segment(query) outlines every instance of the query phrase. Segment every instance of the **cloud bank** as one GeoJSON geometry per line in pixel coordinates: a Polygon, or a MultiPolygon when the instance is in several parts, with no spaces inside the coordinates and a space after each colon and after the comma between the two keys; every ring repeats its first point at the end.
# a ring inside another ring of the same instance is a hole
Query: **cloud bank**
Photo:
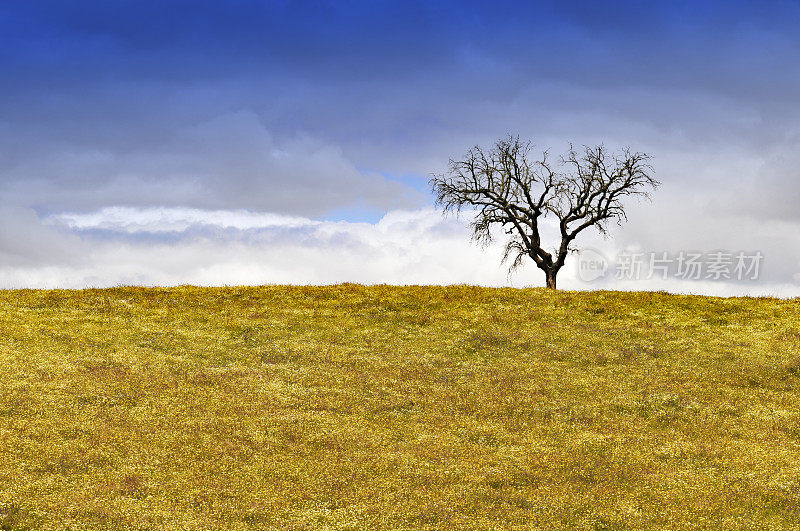
{"type": "MultiPolygon", "coordinates": [[[[367,284],[463,284],[522,287],[543,286],[543,274],[529,262],[509,275],[505,266],[501,266],[502,238],[485,248],[470,242],[466,218],[444,217],[434,208],[390,211],[375,223],[315,220],[303,217],[247,211],[207,211],[185,208],[154,208],[110,207],[89,213],[62,213],[39,219],[31,209],[2,210],[4,220],[13,217],[20,232],[0,232],[0,246],[6,250],[0,270],[1,287],[76,288],[128,285],[164,286],[185,284],[206,285],[321,284],[352,282],[367,284]]],[[[617,279],[612,269],[605,277],[586,282],[578,272],[579,256],[571,257],[558,280],[563,289],[665,290],[678,293],[700,293],[714,295],[769,295],[785,297],[800,296],[800,256],[794,255],[795,267],[779,271],[771,261],[777,248],[767,245],[764,249],[764,274],[755,282],[746,282],[644,278],[633,280],[617,279]]],[[[624,238],[604,239],[593,233],[580,239],[581,247],[596,250],[612,262],[620,251],[678,251],[680,238],[661,240],[662,247],[643,247],[634,234],[624,238]]],[[[691,240],[696,249],[707,250],[703,238],[691,240]]]]}

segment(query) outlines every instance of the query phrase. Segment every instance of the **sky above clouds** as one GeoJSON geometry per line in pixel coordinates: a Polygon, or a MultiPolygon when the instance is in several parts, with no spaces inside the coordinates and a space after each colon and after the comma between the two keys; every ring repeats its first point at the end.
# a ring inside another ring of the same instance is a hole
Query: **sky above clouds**
{"type": "Polygon", "coordinates": [[[499,261],[499,245],[483,249],[469,242],[468,217],[443,219],[434,208],[427,180],[474,144],[486,145],[510,132],[559,154],[571,143],[629,147],[652,154],[656,177],[663,183],[651,202],[631,205],[629,223],[612,231],[609,240],[589,233],[576,243],[601,251],[611,265],[619,252],[763,252],[763,266],[757,281],[605,278],[586,284],[569,268],[561,273],[560,286],[569,289],[656,289],[726,295],[751,294],[800,295],[800,4],[797,0],[746,2],[534,2],[180,1],[114,0],[73,2],[34,0],[0,3],[0,287],[76,287],[120,285],[231,284],[363,282],[543,286],[543,274],[529,264],[509,276],[499,261]]]}

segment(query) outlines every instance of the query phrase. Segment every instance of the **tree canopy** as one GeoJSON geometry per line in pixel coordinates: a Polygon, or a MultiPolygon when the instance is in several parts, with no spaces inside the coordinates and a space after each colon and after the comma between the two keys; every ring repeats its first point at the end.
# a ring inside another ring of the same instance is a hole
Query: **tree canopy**
{"type": "Polygon", "coordinates": [[[434,176],[430,182],[438,204],[447,212],[470,208],[476,212],[472,225],[474,239],[485,244],[493,240],[492,228],[498,226],[510,237],[506,244],[503,261],[510,259],[512,270],[521,264],[525,256],[530,257],[545,274],[548,287],[555,288],[557,272],[562,268],[578,234],[590,227],[595,227],[605,235],[609,223],[627,220],[623,203],[628,196],[649,197],[649,192],[660,184],[654,177],[649,154],[624,149],[621,153],[611,153],[602,145],[575,150],[571,144],[567,153],[554,162],[545,150],[538,159],[531,156],[534,146],[530,141],[522,141],[517,137],[509,136],[499,140],[488,151],[476,145],[460,160],[451,160],[448,174],[434,176]],[[543,245],[540,234],[540,220],[549,216],[557,220],[561,238],[560,244],[549,251],[543,245]]]}

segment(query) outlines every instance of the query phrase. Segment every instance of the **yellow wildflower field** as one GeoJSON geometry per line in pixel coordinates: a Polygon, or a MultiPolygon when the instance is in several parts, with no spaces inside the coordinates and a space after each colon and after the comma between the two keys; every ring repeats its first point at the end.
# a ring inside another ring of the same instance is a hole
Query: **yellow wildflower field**
{"type": "Polygon", "coordinates": [[[800,300],[682,296],[661,293],[557,292],[540,289],[495,289],[466,286],[400,287],[343,285],[321,287],[129,288],[71,291],[0,291],[0,522],[3,529],[768,529],[800,528],[800,300]]]}

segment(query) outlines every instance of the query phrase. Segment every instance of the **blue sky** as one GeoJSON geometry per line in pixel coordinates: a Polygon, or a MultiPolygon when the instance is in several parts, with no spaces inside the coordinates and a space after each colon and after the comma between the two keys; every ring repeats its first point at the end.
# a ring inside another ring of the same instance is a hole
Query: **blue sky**
{"type": "MultiPolygon", "coordinates": [[[[511,131],[557,153],[572,143],[630,147],[652,153],[658,178],[664,183],[652,204],[632,206],[630,224],[613,232],[611,241],[587,239],[585,243],[612,254],[622,248],[677,251],[683,249],[763,250],[766,256],[762,292],[800,294],[800,31],[800,2],[302,2],[33,1],[0,3],[0,193],[5,223],[0,233],[0,276],[6,286],[214,283],[421,282],[541,285],[540,271],[526,268],[509,279],[492,250],[447,246],[463,239],[466,221],[434,219],[421,234],[414,228],[379,229],[379,219],[403,211],[407,220],[433,216],[426,180],[475,143],[485,145],[511,131]],[[301,246],[295,231],[274,224],[220,229],[218,217],[224,213],[306,218],[313,227],[301,246]],[[177,216],[192,220],[193,226],[173,232],[174,262],[161,265],[162,225],[177,216]],[[283,266],[264,249],[266,238],[279,255],[305,261],[305,267],[283,266]],[[120,213],[153,226],[135,233],[120,229],[120,213]],[[331,272],[330,257],[350,253],[354,265],[331,272]],[[65,223],[76,215],[97,221],[97,227],[65,223]],[[328,223],[347,236],[333,237],[315,222],[328,223]],[[326,249],[317,263],[309,249],[326,249]]],[[[608,287],[741,293],[755,288],[705,283],[629,286],[609,281],[608,287]]]]}

